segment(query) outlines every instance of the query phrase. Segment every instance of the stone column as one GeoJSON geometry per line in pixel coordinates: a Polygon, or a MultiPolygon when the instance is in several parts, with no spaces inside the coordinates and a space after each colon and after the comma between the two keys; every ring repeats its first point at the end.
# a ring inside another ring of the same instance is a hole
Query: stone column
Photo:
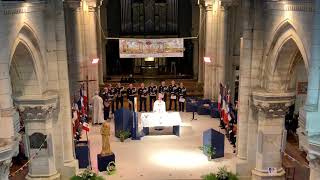
{"type": "Polygon", "coordinates": [[[248,176],[247,153],[248,131],[248,117],[251,88],[250,81],[251,83],[251,68],[250,70],[252,55],[252,23],[250,19],[251,4],[249,0],[243,0],[242,3],[243,25],[243,37],[241,38],[240,53],[240,69],[239,92],[239,107],[238,116],[239,122],[238,120],[237,151],[237,159],[236,172],[241,176],[248,176]]]}
{"type": "Polygon", "coordinates": [[[257,141],[256,164],[255,169],[252,170],[252,180],[283,180],[285,172],[282,167],[282,163],[281,150],[284,127],[284,117],[290,105],[294,104],[295,94],[293,93],[283,93],[279,94],[275,93],[269,93],[262,91],[256,91],[252,93],[253,103],[253,107],[258,113],[256,117],[258,122],[258,134],[257,141]],[[268,168],[275,168],[274,173],[268,173],[268,168]]]}
{"type": "MultiPolygon", "coordinates": [[[[90,98],[94,95],[95,91],[99,91],[99,63],[95,64],[92,64],[92,60],[95,58],[100,58],[99,62],[101,61],[101,57],[99,56],[98,47],[97,23],[97,3],[101,1],[97,0],[88,0],[87,3],[88,9],[84,8],[83,15],[83,22],[84,22],[83,26],[85,49],[85,54],[84,58],[86,59],[87,69],[88,76],[89,80],[94,80],[96,81],[89,82],[89,90],[88,95],[90,98]]],[[[86,1],[83,1],[83,6],[85,6],[86,1]]]]}
{"type": "Polygon", "coordinates": [[[313,26],[312,36],[311,53],[311,65],[309,66],[308,89],[306,104],[305,108],[309,111],[317,111],[320,107],[318,104],[319,103],[320,79],[320,55],[319,51],[320,47],[320,0],[316,0],[314,1],[314,5],[315,11],[314,9],[313,26]]]}
{"type": "Polygon", "coordinates": [[[67,52],[65,30],[65,23],[63,5],[62,3],[57,3],[57,11],[61,11],[58,13],[56,13],[56,29],[57,35],[56,33],[57,48],[56,53],[60,55],[57,56],[58,68],[59,95],[60,100],[59,102],[60,112],[58,117],[61,124],[63,128],[63,153],[64,167],[62,175],[62,178],[69,178],[78,171],[78,162],[74,156],[74,145],[72,129],[71,110],[70,92],[69,85],[69,78],[67,73],[68,71],[67,52]]]}
{"type": "Polygon", "coordinates": [[[57,95],[47,95],[49,96],[38,97],[36,100],[34,97],[30,98],[22,97],[16,98],[16,103],[19,104],[19,108],[21,113],[21,118],[24,120],[29,152],[29,157],[33,158],[29,164],[29,172],[26,178],[28,180],[41,178],[45,179],[54,180],[60,180],[60,173],[56,170],[55,155],[55,139],[53,136],[53,128],[54,122],[58,121],[59,109],[60,102],[57,95]]]}
{"type": "Polygon", "coordinates": [[[212,74],[212,65],[214,60],[213,59],[213,54],[212,49],[213,51],[212,44],[213,44],[212,37],[213,34],[212,29],[213,26],[212,21],[213,16],[212,7],[212,2],[210,1],[206,1],[205,4],[205,8],[206,12],[205,17],[205,50],[204,57],[209,57],[211,58],[211,62],[209,63],[205,63],[204,66],[204,97],[207,98],[211,98],[212,96],[212,83],[213,79],[212,74]]]}
{"type": "Polygon", "coordinates": [[[85,68],[86,66],[84,57],[84,49],[82,25],[82,19],[81,10],[82,12],[80,1],[65,1],[65,12],[66,20],[65,24],[66,30],[66,36],[67,40],[66,43],[68,51],[67,50],[68,56],[68,61],[69,67],[70,87],[70,93],[72,96],[76,94],[80,87],[80,81],[85,80],[86,74],[85,68]]]}
{"type": "Polygon", "coordinates": [[[100,58],[98,66],[99,74],[98,73],[99,84],[103,84],[104,82],[104,78],[103,80],[104,74],[104,66],[106,66],[106,62],[104,62],[105,58],[103,58],[103,53],[102,55],[103,50],[102,48],[106,47],[101,45],[104,43],[104,38],[102,32],[103,30],[101,20],[101,10],[100,8],[102,4],[102,2],[98,2],[97,4],[96,11],[96,16],[97,26],[97,39],[98,45],[97,43],[98,49],[98,57],[100,58]]]}
{"type": "Polygon", "coordinates": [[[102,77],[99,77],[99,71],[102,76],[101,69],[99,67],[102,60],[99,53],[98,46],[99,41],[97,21],[98,14],[97,9],[97,4],[100,4],[100,1],[96,0],[85,0],[80,2],[78,1],[66,1],[68,7],[70,11],[67,15],[71,22],[67,22],[66,25],[67,29],[72,29],[68,34],[67,30],[67,38],[71,38],[67,41],[69,54],[67,56],[71,57],[69,65],[73,68],[70,68],[71,84],[71,93],[72,95],[78,91],[80,86],[80,81],[86,80],[87,75],[89,80],[96,80],[89,82],[89,92],[88,96],[91,97],[95,91],[99,90],[99,82],[102,77]],[[95,58],[99,58],[99,63],[95,64],[92,64],[92,60],[95,58]]]}
{"type": "Polygon", "coordinates": [[[10,172],[11,158],[18,153],[18,144],[19,140],[16,135],[14,129],[14,118],[13,116],[15,111],[13,107],[12,93],[11,82],[9,72],[9,66],[7,63],[1,62],[4,59],[0,59],[0,114],[0,128],[1,126],[0,135],[0,179],[8,180],[8,176],[10,172]]]}
{"type": "Polygon", "coordinates": [[[226,3],[221,3],[221,5],[219,8],[219,27],[217,39],[217,49],[218,49],[217,53],[217,57],[215,66],[216,70],[215,77],[216,75],[216,80],[214,84],[213,85],[214,95],[213,93],[213,98],[217,99],[219,91],[220,83],[224,84],[225,86],[226,82],[225,80],[226,72],[226,67],[225,67],[227,59],[226,53],[227,35],[227,29],[228,23],[227,19],[228,11],[227,9],[230,4],[226,3]]]}
{"type": "Polygon", "coordinates": [[[201,2],[199,5],[200,12],[199,22],[199,37],[198,42],[199,46],[198,63],[198,82],[200,83],[204,83],[204,63],[203,59],[204,55],[204,50],[205,32],[204,34],[205,28],[205,8],[201,2]]]}
{"type": "Polygon", "coordinates": [[[199,78],[199,64],[200,66],[199,61],[199,47],[198,40],[194,39],[193,41],[192,39],[193,47],[193,77],[195,80],[198,76],[199,78]]]}

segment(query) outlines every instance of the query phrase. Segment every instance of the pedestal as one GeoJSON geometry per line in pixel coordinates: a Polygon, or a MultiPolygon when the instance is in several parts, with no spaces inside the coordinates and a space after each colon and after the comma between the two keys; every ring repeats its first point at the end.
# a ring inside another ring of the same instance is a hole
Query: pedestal
{"type": "Polygon", "coordinates": [[[98,165],[98,169],[100,172],[105,171],[106,171],[106,169],[109,163],[111,162],[115,162],[115,156],[113,153],[110,155],[104,155],[98,154],[97,157],[98,165]]]}
{"type": "MultiPolygon", "coordinates": [[[[208,146],[215,148],[215,155],[211,157],[212,159],[217,158],[225,157],[224,156],[224,138],[225,140],[224,134],[221,133],[213,129],[209,129],[203,132],[203,147],[208,146]]],[[[207,155],[205,151],[204,153],[207,155]]]]}
{"type": "Polygon", "coordinates": [[[27,180],[44,180],[42,179],[51,180],[60,180],[61,178],[59,173],[55,173],[57,174],[43,176],[39,175],[41,176],[34,176],[30,174],[29,174],[24,178],[27,180]]]}
{"type": "Polygon", "coordinates": [[[89,150],[88,141],[79,141],[76,145],[75,151],[76,157],[78,160],[79,164],[79,168],[87,168],[89,165],[89,150]]]}
{"type": "Polygon", "coordinates": [[[257,169],[252,170],[252,180],[283,180],[285,179],[284,174],[285,176],[285,171],[281,168],[276,172],[271,174],[267,172],[256,170],[257,169]]]}

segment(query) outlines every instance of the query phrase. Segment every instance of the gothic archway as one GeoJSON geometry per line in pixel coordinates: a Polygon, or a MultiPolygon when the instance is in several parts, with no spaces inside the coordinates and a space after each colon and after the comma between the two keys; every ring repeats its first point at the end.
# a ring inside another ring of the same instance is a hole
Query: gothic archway
{"type": "MultiPolygon", "coordinates": [[[[304,123],[298,118],[300,109],[304,108],[304,104],[307,94],[307,87],[309,63],[307,52],[300,38],[290,24],[286,23],[283,28],[279,28],[279,32],[275,34],[267,54],[264,60],[262,68],[261,85],[262,91],[253,91],[253,100],[254,106],[259,113],[257,118],[258,128],[258,144],[262,144],[261,147],[273,148],[268,153],[273,153],[273,156],[268,158],[277,166],[278,176],[283,176],[284,171],[281,164],[280,152],[284,152],[285,155],[287,151],[286,141],[290,139],[290,148],[297,152],[299,151],[298,144],[301,137],[303,140],[303,133],[296,132],[299,126],[303,129],[304,123]],[[274,138],[273,144],[263,139],[274,138]]],[[[258,154],[261,153],[257,158],[259,163],[255,165],[264,167],[268,162],[265,149],[259,149],[260,145],[258,148],[258,154]]],[[[302,167],[298,167],[308,174],[309,169],[302,167]]],[[[252,174],[256,177],[257,171],[252,174]]]]}
{"type": "Polygon", "coordinates": [[[28,48],[24,43],[19,43],[16,48],[14,54],[13,53],[10,69],[10,74],[12,85],[13,95],[14,97],[23,96],[37,95],[41,95],[41,91],[39,79],[39,75],[36,70],[34,62],[33,57],[28,48]]]}

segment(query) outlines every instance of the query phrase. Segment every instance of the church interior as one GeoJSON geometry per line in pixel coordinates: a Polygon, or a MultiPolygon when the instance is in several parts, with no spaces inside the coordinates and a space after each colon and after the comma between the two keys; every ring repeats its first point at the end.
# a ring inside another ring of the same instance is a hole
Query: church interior
{"type": "Polygon", "coordinates": [[[97,180],[104,179],[119,180],[320,180],[320,0],[0,0],[0,180],[97,180]]]}

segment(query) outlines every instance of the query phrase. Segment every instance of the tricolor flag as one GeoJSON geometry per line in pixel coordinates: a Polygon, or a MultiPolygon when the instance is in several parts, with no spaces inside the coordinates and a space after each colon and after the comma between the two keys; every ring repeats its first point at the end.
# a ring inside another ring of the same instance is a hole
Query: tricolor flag
{"type": "Polygon", "coordinates": [[[84,130],[88,132],[89,132],[90,128],[88,123],[84,122],[82,128],[84,130]]]}

